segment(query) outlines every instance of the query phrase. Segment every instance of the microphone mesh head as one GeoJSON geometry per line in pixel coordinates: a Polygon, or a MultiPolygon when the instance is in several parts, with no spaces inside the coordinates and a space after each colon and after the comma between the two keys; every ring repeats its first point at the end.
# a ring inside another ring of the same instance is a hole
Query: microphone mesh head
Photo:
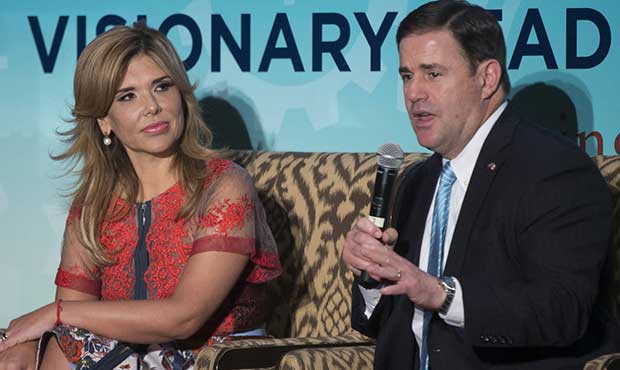
{"type": "Polygon", "coordinates": [[[377,155],[377,163],[379,166],[386,167],[392,169],[398,169],[401,165],[403,161],[404,157],[403,151],[399,145],[395,143],[385,143],[378,148],[377,155]]]}

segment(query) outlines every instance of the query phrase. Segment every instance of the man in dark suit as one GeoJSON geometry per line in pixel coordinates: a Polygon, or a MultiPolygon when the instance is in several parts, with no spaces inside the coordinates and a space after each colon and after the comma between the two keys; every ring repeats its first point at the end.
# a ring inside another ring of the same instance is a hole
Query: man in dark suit
{"type": "Polygon", "coordinates": [[[496,18],[481,8],[465,2],[440,0],[420,6],[401,22],[397,34],[403,90],[410,121],[420,144],[435,152],[429,159],[406,170],[395,202],[394,227],[383,232],[366,218],[358,221],[347,235],[342,257],[357,277],[363,270],[382,284],[377,287],[361,284],[358,276],[353,287],[352,327],[377,339],[375,369],[581,369],[587,360],[619,349],[617,325],[608,319],[598,300],[598,285],[608,246],[611,217],[611,198],[603,178],[590,159],[571,142],[524,122],[506,100],[510,85],[506,71],[504,38],[496,18]]]}

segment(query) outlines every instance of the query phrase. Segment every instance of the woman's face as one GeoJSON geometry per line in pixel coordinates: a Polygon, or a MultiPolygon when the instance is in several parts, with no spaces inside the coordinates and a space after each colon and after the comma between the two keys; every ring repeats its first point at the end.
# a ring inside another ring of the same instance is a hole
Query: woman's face
{"type": "Polygon", "coordinates": [[[165,73],[149,56],[140,55],[133,58],[128,65],[127,71],[119,88],[115,94],[113,102],[106,116],[98,120],[100,128],[105,135],[114,134],[122,144],[132,162],[147,157],[167,157],[173,155],[175,144],[182,134],[185,120],[182,105],[181,95],[170,76],[165,73]]]}

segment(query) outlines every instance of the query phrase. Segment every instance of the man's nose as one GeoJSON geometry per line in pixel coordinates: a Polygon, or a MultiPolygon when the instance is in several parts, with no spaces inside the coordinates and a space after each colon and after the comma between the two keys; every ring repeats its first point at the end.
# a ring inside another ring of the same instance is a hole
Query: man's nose
{"type": "Polygon", "coordinates": [[[416,102],[421,100],[425,100],[427,97],[427,90],[424,82],[418,79],[410,79],[405,86],[405,90],[404,92],[406,99],[412,102],[416,102]]]}

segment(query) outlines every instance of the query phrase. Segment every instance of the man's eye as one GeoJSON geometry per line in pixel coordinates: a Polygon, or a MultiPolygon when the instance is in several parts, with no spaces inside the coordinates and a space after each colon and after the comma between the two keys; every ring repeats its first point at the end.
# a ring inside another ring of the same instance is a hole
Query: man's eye
{"type": "Polygon", "coordinates": [[[436,78],[440,76],[441,74],[438,72],[430,72],[429,75],[431,78],[436,78]]]}
{"type": "Polygon", "coordinates": [[[402,73],[401,78],[403,81],[408,81],[412,79],[413,79],[413,75],[409,74],[403,74],[402,73]]]}

